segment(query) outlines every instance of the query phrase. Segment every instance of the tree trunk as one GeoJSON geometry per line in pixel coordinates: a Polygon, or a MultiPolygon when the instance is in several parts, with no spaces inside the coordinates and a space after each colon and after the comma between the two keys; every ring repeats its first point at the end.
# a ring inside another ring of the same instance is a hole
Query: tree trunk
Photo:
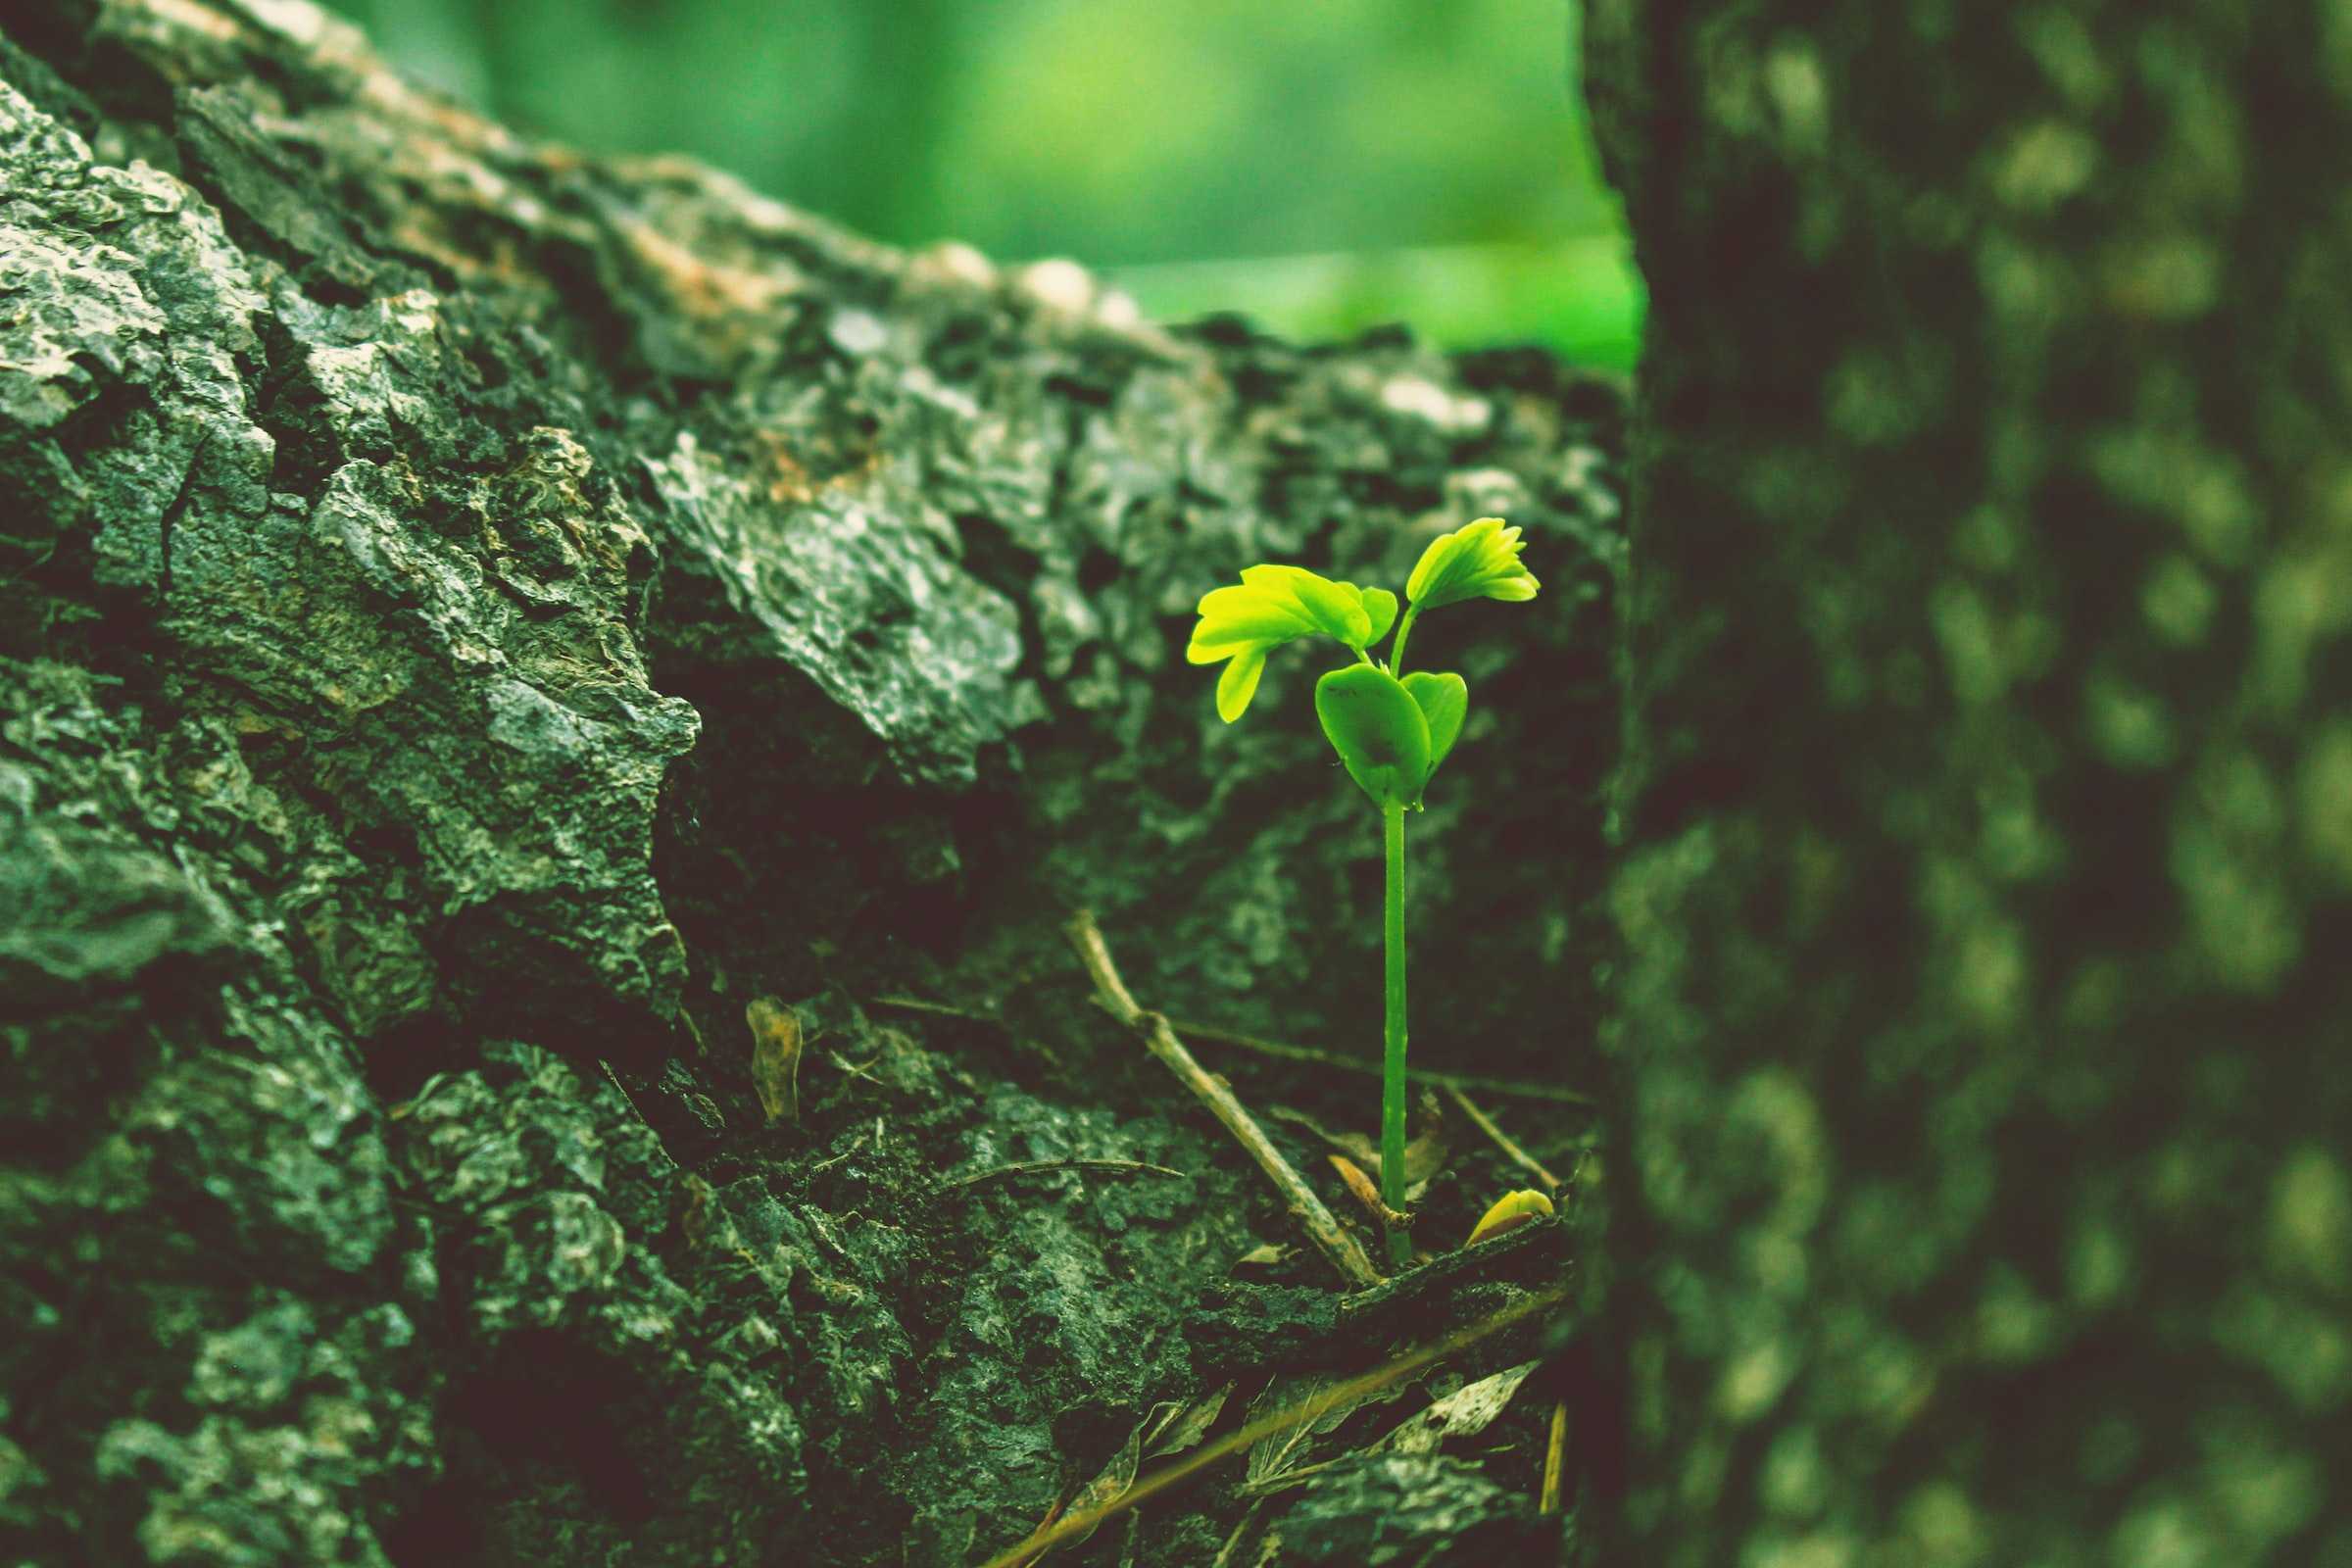
{"type": "MultiPolygon", "coordinates": [[[[1255,1294],[1224,1283],[1237,1258],[1297,1232],[1271,1192],[1128,1034],[1095,1010],[1059,924],[1090,905],[1147,1007],[1335,1051],[1374,1072],[1280,1077],[1200,1037],[1209,1063],[1344,1130],[1376,1125],[1382,836],[1314,731],[1302,660],[1279,656],[1249,724],[1224,728],[1182,650],[1199,595],[1259,559],[1396,583],[1434,533],[1493,511],[1526,525],[1544,595],[1502,629],[1439,618],[1415,652],[1467,674],[1480,713],[1414,829],[1415,1065],[1553,1080],[1592,1069],[1603,784],[1615,746],[1616,392],[1526,352],[1445,359],[1395,333],[1309,353],[1224,321],[1165,332],[1067,266],[1003,272],[966,249],[886,252],[689,164],[596,161],[527,142],[393,77],[350,31],[297,0],[24,0],[0,18],[0,1547],[9,1562],[967,1562],[1018,1540],[1116,1454],[1140,1413],[1251,1371],[1240,1348],[1375,1358],[1431,1327],[1338,1330],[1311,1251],[1255,1294]],[[1144,1162],[1125,1176],[1052,1167],[1077,1158],[1144,1162]]],[[[1462,1141],[1421,1222],[1452,1239],[1513,1174],[1462,1141]]],[[[1525,1537],[1531,1510],[1489,1484],[1429,1528],[1467,1544],[1525,1537]]],[[[1148,1563],[1207,1561],[1206,1523],[1173,1510],[1138,1535],[1148,1563]]],[[[1585,1132],[1582,1109],[1535,1099],[1516,1125],[1558,1146],[1585,1132]]],[[[1317,1138],[1275,1124],[1291,1158],[1345,1203],[1317,1138]]],[[[1460,1461],[1425,1458],[1381,1473],[1425,1494],[1460,1461]]],[[[1328,1523],[1357,1497],[1315,1482],[1299,1495],[1328,1523]]]]}
{"type": "Polygon", "coordinates": [[[1634,1470],[1621,1560],[1645,1564],[2337,1563],[2352,1558],[2352,1204],[2344,1047],[2352,1037],[2352,335],[2341,149],[2352,132],[2352,33],[2330,7],[2158,0],[2132,6],[1594,0],[1589,80],[1653,298],[1628,580],[1634,747],[1615,907],[1626,952],[1613,1035],[1625,1111],[1612,1253],[1622,1267],[1634,1470]]]}

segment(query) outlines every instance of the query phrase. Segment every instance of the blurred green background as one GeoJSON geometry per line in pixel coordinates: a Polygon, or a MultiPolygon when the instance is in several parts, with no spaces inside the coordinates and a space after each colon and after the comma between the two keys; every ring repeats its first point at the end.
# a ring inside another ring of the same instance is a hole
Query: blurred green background
{"type": "Polygon", "coordinates": [[[1396,319],[1451,347],[1539,341],[1584,363],[1623,369],[1636,357],[1642,302],[1613,195],[1600,183],[1575,88],[1574,7],[1565,0],[1191,0],[1152,4],[1085,0],[330,0],[415,74],[518,126],[596,150],[685,152],[733,171],[760,188],[900,245],[960,238],[1004,261],[1067,255],[1102,271],[1162,318],[1238,309],[1292,336],[1326,339],[1396,319]]]}

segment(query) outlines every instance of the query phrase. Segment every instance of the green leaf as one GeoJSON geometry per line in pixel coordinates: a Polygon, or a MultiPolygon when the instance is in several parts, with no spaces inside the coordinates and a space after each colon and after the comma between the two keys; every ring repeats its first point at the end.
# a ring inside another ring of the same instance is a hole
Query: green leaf
{"type": "Polygon", "coordinates": [[[1257,688],[1266,659],[1266,648],[1262,645],[1246,648],[1234,655],[1218,681],[1215,698],[1218,714],[1227,724],[1235,721],[1247,710],[1257,688]]]}
{"type": "Polygon", "coordinates": [[[1369,633],[1363,646],[1369,647],[1378,643],[1386,636],[1396,621],[1398,611],[1398,601],[1396,593],[1378,587],[1360,590],[1361,604],[1369,622],[1369,633]]]}
{"type": "Polygon", "coordinates": [[[1466,715],[1467,699],[1466,682],[1456,673],[1415,672],[1404,677],[1400,684],[1421,710],[1428,732],[1430,752],[1426,776],[1433,776],[1449,753],[1459,735],[1466,715]]]}
{"type": "Polygon", "coordinates": [[[1517,559],[1524,547],[1519,526],[1506,526],[1500,517],[1484,517],[1436,539],[1428,546],[1407,581],[1407,598],[1423,609],[1483,597],[1521,603],[1536,597],[1540,584],[1517,559]]]}
{"type": "Polygon", "coordinates": [[[1311,632],[1314,628],[1301,610],[1288,599],[1277,599],[1250,586],[1230,586],[1211,591],[1199,604],[1199,619],[1187,651],[1188,661],[1195,663],[1214,662],[1244,648],[1272,646],[1311,632]]]}
{"type": "Polygon", "coordinates": [[[1314,629],[1321,630],[1348,647],[1360,649],[1368,638],[1369,623],[1357,591],[1351,585],[1337,583],[1297,565],[1259,564],[1243,569],[1243,584],[1273,598],[1286,599],[1303,612],[1314,629]]]}
{"type": "MultiPolygon", "coordinates": [[[[1244,569],[1241,583],[1212,590],[1199,602],[1199,616],[1186,651],[1187,662],[1201,665],[1231,660],[1216,688],[1218,711],[1227,723],[1237,719],[1252,700],[1268,650],[1302,636],[1324,632],[1359,654],[1373,637],[1374,610],[1363,591],[1350,584],[1334,582],[1298,566],[1259,564],[1244,569]]],[[[1395,616],[1394,597],[1384,595],[1389,619],[1395,616]]]]}
{"type": "Polygon", "coordinates": [[[1376,665],[1361,663],[1324,674],[1317,683],[1315,699],[1318,717],[1351,778],[1378,804],[1409,804],[1418,799],[1429,773],[1430,734],[1420,707],[1394,676],[1376,665]]]}

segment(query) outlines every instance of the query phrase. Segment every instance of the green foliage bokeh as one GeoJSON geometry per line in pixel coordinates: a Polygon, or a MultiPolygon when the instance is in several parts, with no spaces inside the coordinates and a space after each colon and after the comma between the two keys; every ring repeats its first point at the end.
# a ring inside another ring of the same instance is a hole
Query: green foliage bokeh
{"type": "Polygon", "coordinates": [[[1573,10],[1560,0],[1319,0],[1299,7],[1223,0],[1153,6],[1084,0],[331,0],[407,69],[459,98],[526,128],[603,151],[687,153],[731,170],[761,188],[897,244],[958,238],[1005,260],[1070,255],[1100,270],[1162,318],[1239,309],[1289,334],[1326,338],[1396,318],[1447,345],[1541,341],[1589,364],[1625,368],[1636,354],[1642,302],[1613,198],[1598,180],[1574,87],[1573,10]]]}

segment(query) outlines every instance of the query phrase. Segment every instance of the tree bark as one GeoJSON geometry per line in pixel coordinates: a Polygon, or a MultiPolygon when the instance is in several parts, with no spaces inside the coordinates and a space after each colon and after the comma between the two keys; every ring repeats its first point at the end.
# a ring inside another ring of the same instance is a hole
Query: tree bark
{"type": "Polygon", "coordinates": [[[2343,146],[2352,129],[2352,36],[2329,8],[2201,3],[2002,5],[1593,0],[1588,79],[1651,293],[1627,601],[1633,746],[1615,906],[1626,953],[1612,1032],[1623,1112],[1616,1217],[1635,1483],[1622,1514],[1622,1561],[1658,1565],[2071,1562],[2319,1564],[2352,1557],[2352,1198],[2343,1049],[2352,1031],[2352,543],[2343,146]]]}
{"type": "MultiPolygon", "coordinates": [[[[1548,1078],[1592,1067],[1603,779],[1615,741],[1616,392],[1528,352],[1444,358],[1396,333],[1303,352],[1226,320],[1162,331],[1074,267],[1000,270],[965,248],[891,253],[686,163],[600,161],[531,143],[400,81],[349,30],[298,0],[27,0],[0,22],[0,1557],[50,1562],[966,1562],[1017,1540],[1117,1450],[1138,1411],[1202,1391],[1211,1343],[1187,1327],[1238,1257],[1292,1228],[1252,1171],[1094,1007],[1058,926],[1092,906],[1148,1007],[1378,1060],[1381,839],[1308,717],[1306,663],[1279,657],[1247,725],[1224,728],[1182,650],[1199,595],[1259,559],[1396,582],[1434,533],[1493,511],[1526,525],[1545,595],[1502,628],[1439,619],[1414,650],[1468,675],[1480,712],[1416,831],[1416,1049],[1426,1064],[1548,1078]],[[949,1173],[1031,1162],[1042,1174],[935,1201],[949,1173]],[[1087,1182],[1080,1159],[1186,1171],[1087,1182]]],[[[1333,1127],[1375,1125],[1373,1078],[1285,1085],[1333,1127]]],[[[1492,1194],[1464,1179],[1429,1199],[1432,1229],[1459,1235],[1492,1194]]],[[[1482,1482],[1482,1530],[1524,1530],[1527,1507],[1482,1482]]],[[[1446,1467],[1415,1460],[1412,1485],[1443,1499],[1446,1467]]]]}

